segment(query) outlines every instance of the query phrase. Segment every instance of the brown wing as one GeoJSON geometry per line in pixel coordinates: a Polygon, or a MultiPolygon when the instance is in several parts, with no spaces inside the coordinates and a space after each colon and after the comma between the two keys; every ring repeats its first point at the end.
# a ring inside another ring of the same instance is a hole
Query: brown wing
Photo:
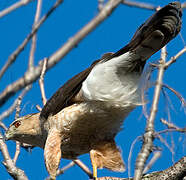
{"type": "Polygon", "coordinates": [[[147,44],[143,43],[148,37],[153,35],[153,32],[157,31],[157,30],[164,34],[164,38],[163,42],[159,44],[159,46],[154,49],[154,53],[158,51],[164,46],[177,35],[180,31],[182,22],[181,19],[182,15],[182,11],[180,2],[172,2],[162,8],[151,16],[145,23],[140,26],[134,35],[129,44],[124,47],[117,52],[113,54],[113,57],[116,57],[125,53],[126,52],[130,51],[135,50],[140,46],[149,46],[151,49],[151,43],[153,43],[152,41],[147,44]]]}
{"type": "Polygon", "coordinates": [[[63,86],[59,88],[55,94],[49,99],[43,108],[41,112],[40,117],[42,119],[47,119],[49,115],[54,115],[60,111],[64,108],[72,104],[73,102],[71,101],[73,98],[79,91],[81,89],[82,83],[87,77],[91,70],[100,60],[97,60],[88,68],[78,74],[66,82],[63,86]]]}

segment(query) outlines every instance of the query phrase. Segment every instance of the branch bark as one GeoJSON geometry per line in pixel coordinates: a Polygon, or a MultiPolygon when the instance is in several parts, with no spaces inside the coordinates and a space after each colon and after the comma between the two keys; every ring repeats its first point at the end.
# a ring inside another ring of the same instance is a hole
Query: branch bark
{"type": "Polygon", "coordinates": [[[16,3],[9,7],[0,12],[0,18],[1,18],[6,15],[17,9],[22,6],[26,5],[32,1],[34,0],[23,0],[16,2],[16,3]]]}
{"type": "Polygon", "coordinates": [[[14,179],[21,180],[28,180],[27,176],[25,175],[24,171],[19,168],[16,167],[13,160],[11,158],[8,152],[7,146],[4,142],[2,134],[0,132],[0,149],[4,158],[4,160],[3,164],[7,170],[7,171],[14,179]]]}
{"type": "Polygon", "coordinates": [[[136,166],[135,171],[134,180],[140,180],[143,172],[146,161],[151,153],[153,148],[154,132],[154,120],[157,112],[159,99],[162,86],[163,79],[163,75],[165,70],[165,64],[167,51],[166,53],[166,48],[165,46],[162,50],[161,56],[160,63],[158,67],[159,69],[158,73],[157,82],[155,89],[152,106],[151,105],[151,110],[149,118],[147,120],[146,130],[145,131],[143,143],[140,153],[138,155],[136,162],[136,166]]]}
{"type": "MultiPolygon", "coordinates": [[[[185,156],[182,158],[176,163],[172,166],[165,170],[151,173],[144,175],[141,178],[141,180],[179,180],[183,179],[186,175],[186,156],[185,156]]],[[[101,177],[97,179],[100,180],[134,180],[134,178],[125,178],[109,177],[101,177]]]]}
{"type": "Polygon", "coordinates": [[[4,74],[11,64],[14,63],[18,55],[23,51],[25,47],[34,35],[39,29],[40,27],[46,20],[54,11],[63,1],[64,0],[57,0],[55,4],[53,6],[46,14],[47,15],[44,15],[38,23],[33,27],[31,32],[19,46],[9,57],[2,69],[0,71],[0,80],[4,74]]]}
{"type": "Polygon", "coordinates": [[[29,86],[25,88],[14,102],[7,110],[2,113],[1,112],[0,118],[0,122],[11,114],[15,109],[19,101],[19,99],[24,97],[26,93],[30,90],[31,86],[29,86]]]}
{"type": "Polygon", "coordinates": [[[153,10],[157,10],[158,7],[148,3],[133,1],[123,0],[123,4],[126,5],[133,7],[141,8],[144,9],[153,10]]]}
{"type": "MultiPolygon", "coordinates": [[[[48,62],[46,70],[48,70],[58,63],[61,59],[69,53],[76,45],[92,31],[102,22],[109,16],[112,12],[122,1],[123,0],[110,0],[104,7],[98,15],[80,30],[75,36],[71,38],[58,50],[48,58],[48,62]]],[[[19,79],[6,87],[0,95],[0,106],[1,106],[12,96],[18,91],[37,80],[39,77],[41,73],[42,69],[42,63],[41,63],[32,70],[34,71],[27,71],[24,76],[19,79]]],[[[29,39],[34,35],[33,31],[32,30],[32,34],[29,35],[29,39]]],[[[35,29],[34,33],[37,30],[35,29]]]]}
{"type": "MultiPolygon", "coordinates": [[[[35,33],[32,38],[32,43],[31,45],[30,54],[28,66],[29,70],[32,71],[34,64],[34,57],[36,46],[37,37],[36,33],[35,33]]],[[[42,2],[42,0],[38,0],[37,5],[37,9],[36,11],[35,18],[34,22],[33,27],[38,23],[41,12],[42,2]]]]}

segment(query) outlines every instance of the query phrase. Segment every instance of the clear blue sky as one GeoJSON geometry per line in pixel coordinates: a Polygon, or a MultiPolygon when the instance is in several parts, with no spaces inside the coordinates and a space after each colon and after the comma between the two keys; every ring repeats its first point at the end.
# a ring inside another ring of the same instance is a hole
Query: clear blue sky
{"type": "MultiPolygon", "coordinates": [[[[124,5],[120,5],[111,16],[86,38],[74,49],[58,64],[45,75],[45,83],[47,99],[64,83],[70,78],[90,65],[95,59],[99,59],[105,52],[115,52],[125,45],[129,41],[136,30],[153,12],[149,10],[145,10],[129,7],[124,5]]],[[[97,0],[86,1],[82,0],[77,1],[69,0],[63,3],[42,26],[38,33],[38,40],[35,58],[35,65],[37,65],[39,60],[49,56],[55,51],[98,13],[97,10],[97,0]]],[[[36,0],[27,6],[23,7],[0,19],[0,69],[9,56],[23,40],[30,31],[34,18],[36,7],[36,0]]],[[[129,152],[131,144],[137,136],[141,135],[144,131],[145,123],[145,119],[142,115],[142,110],[140,107],[133,111],[125,121],[123,129],[116,138],[117,144],[121,147],[124,160],[127,166],[129,152]]],[[[17,162],[17,166],[24,170],[29,179],[34,180],[43,179],[48,175],[44,165],[43,150],[38,148],[34,148],[31,154],[21,148],[21,153],[17,162]]],[[[153,165],[152,170],[161,170],[169,167],[172,163],[172,159],[176,161],[185,154],[185,136],[178,133],[174,133],[163,136],[171,147],[171,137],[174,141],[174,147],[175,154],[172,158],[171,152],[159,140],[155,140],[155,144],[162,149],[162,157],[153,165]]],[[[170,101],[174,108],[170,110],[171,119],[177,126],[184,127],[186,120],[184,112],[179,101],[174,94],[167,90],[166,91],[170,98],[166,102],[161,95],[160,107],[155,125],[157,130],[161,130],[165,128],[160,122],[160,118],[168,119],[166,103],[170,101]]],[[[186,53],[174,64],[166,71],[164,78],[164,82],[178,91],[186,98],[186,85],[185,81],[186,63],[186,53]]],[[[30,47],[30,43],[21,54],[16,61],[0,81],[0,92],[10,83],[21,77],[27,68],[30,47]]],[[[23,100],[21,107],[21,116],[38,111],[34,108],[38,104],[42,106],[40,91],[37,81],[23,100]]],[[[75,165],[57,179],[77,179],[81,180],[88,179],[88,176],[75,165]]],[[[168,46],[168,58],[176,54],[184,45],[179,35],[168,46]]],[[[127,177],[127,171],[124,173],[114,173],[107,170],[98,170],[98,176],[110,176],[127,177]]],[[[6,172],[4,166],[0,163],[0,180],[12,179],[6,172]]],[[[46,13],[49,8],[56,1],[44,0],[42,12],[42,15],[46,13]]],[[[167,0],[162,1],[160,0],[143,0],[146,2],[162,6],[171,2],[167,0]]],[[[181,33],[183,38],[186,40],[186,9],[183,14],[183,25],[181,33]]],[[[135,159],[142,142],[138,142],[135,147],[132,158],[132,167],[134,167],[135,159]]],[[[14,0],[10,1],[0,0],[0,11],[12,3],[17,2],[14,0]]],[[[84,155],[79,157],[87,166],[91,168],[89,155],[84,155]]],[[[15,143],[11,142],[7,142],[12,157],[14,155],[15,147],[15,143]]],[[[9,107],[13,101],[15,97],[13,97],[0,109],[0,113],[9,107]]],[[[15,113],[3,121],[8,126],[14,120],[15,113]]],[[[160,54],[158,53],[148,61],[152,62],[158,59],[160,54]]],[[[153,89],[151,88],[149,92],[149,103],[151,102],[153,89]]],[[[62,159],[60,167],[66,165],[69,161],[62,159]]],[[[0,162],[2,161],[2,156],[0,152],[0,162]]],[[[153,76],[154,80],[156,76],[156,71],[153,76]]]]}

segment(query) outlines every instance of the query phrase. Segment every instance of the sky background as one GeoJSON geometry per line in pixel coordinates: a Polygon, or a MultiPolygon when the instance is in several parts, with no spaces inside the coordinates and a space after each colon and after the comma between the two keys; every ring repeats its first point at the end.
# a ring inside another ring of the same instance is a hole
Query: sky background
{"type": "MultiPolygon", "coordinates": [[[[127,44],[136,30],[147,18],[153,14],[153,11],[120,5],[109,18],[108,18],[90,34],[83,41],[58,63],[55,67],[48,71],[45,77],[45,86],[47,99],[62,85],[69,79],[89,66],[94,60],[99,59],[105,52],[115,52],[127,44]]],[[[81,0],[77,1],[69,0],[63,3],[49,18],[42,26],[39,31],[35,56],[35,66],[42,59],[51,55],[63,44],[93,18],[98,13],[97,6],[97,0],[88,0],[90,1],[81,0]]],[[[8,58],[8,57],[24,39],[31,30],[36,9],[36,0],[31,3],[19,9],[0,19],[0,69],[8,58]]],[[[139,136],[143,134],[145,126],[145,119],[142,114],[142,108],[140,107],[133,111],[125,121],[123,129],[116,137],[116,141],[122,152],[123,158],[127,166],[129,153],[132,142],[139,136]]],[[[175,155],[172,155],[169,149],[162,143],[158,140],[155,140],[154,144],[163,150],[160,158],[154,165],[151,170],[154,171],[162,170],[170,166],[174,162],[180,159],[186,152],[185,134],[173,133],[163,135],[170,146],[174,146],[175,155]]],[[[165,99],[161,93],[161,97],[158,114],[155,121],[155,127],[157,131],[167,128],[160,123],[160,118],[169,119],[179,127],[185,127],[186,119],[183,107],[175,95],[168,90],[165,90],[169,98],[165,99]]],[[[39,148],[34,148],[30,154],[25,149],[21,148],[21,153],[16,165],[24,170],[29,179],[33,180],[42,179],[48,176],[47,172],[44,165],[43,151],[39,148]]],[[[186,98],[186,85],[185,81],[186,63],[186,54],[184,54],[177,62],[169,67],[164,76],[164,82],[176,90],[186,98]]],[[[16,61],[6,73],[0,81],[0,92],[8,85],[23,75],[27,68],[30,47],[29,43],[16,61]]],[[[42,108],[42,102],[38,82],[36,82],[24,98],[21,105],[21,116],[31,113],[37,112],[36,105],[39,104],[42,108]]],[[[182,49],[184,46],[181,36],[186,40],[186,9],[183,14],[183,24],[181,34],[176,37],[168,46],[168,59],[182,49]]],[[[57,179],[68,179],[70,180],[75,178],[81,180],[88,179],[88,176],[77,166],[73,166],[57,179]]],[[[106,170],[98,170],[98,176],[128,177],[127,171],[124,173],[116,173],[106,170]]],[[[131,166],[133,174],[135,160],[141,146],[141,142],[136,143],[132,156],[131,166]]],[[[6,171],[3,165],[0,162],[0,178],[2,180],[12,179],[6,171]]],[[[43,16],[55,1],[51,0],[44,0],[42,8],[42,14],[43,16]]],[[[144,0],[144,2],[162,6],[167,4],[172,1],[164,0],[144,0]]],[[[10,1],[0,0],[0,11],[18,1],[12,0],[10,1]]],[[[9,140],[7,143],[11,157],[14,157],[15,147],[15,143],[9,140]]],[[[89,154],[80,156],[80,159],[91,169],[89,154]]],[[[11,105],[17,95],[12,98],[0,109],[0,114],[11,105]]],[[[3,121],[7,126],[14,120],[15,112],[3,121]]],[[[150,88],[148,95],[149,107],[152,100],[153,88],[150,88]]],[[[158,61],[160,53],[156,53],[148,62],[158,61]]],[[[62,167],[71,161],[62,159],[59,167],[62,167]]],[[[152,81],[156,79],[157,72],[155,71],[152,77],[152,81]]],[[[0,161],[4,161],[0,152],[0,161]]]]}

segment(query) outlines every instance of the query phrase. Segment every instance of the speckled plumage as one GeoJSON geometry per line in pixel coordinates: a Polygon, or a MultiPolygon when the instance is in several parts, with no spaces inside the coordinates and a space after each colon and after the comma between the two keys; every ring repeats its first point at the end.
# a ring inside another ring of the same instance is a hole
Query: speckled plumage
{"type": "Polygon", "coordinates": [[[141,76],[146,60],[176,36],[180,30],[181,26],[181,16],[182,16],[180,3],[176,2],[166,6],[157,12],[151,17],[139,28],[129,44],[117,52],[105,55],[99,60],[94,63],[87,69],[72,78],[53,95],[46,104],[40,113],[25,116],[20,118],[11,124],[5,135],[6,139],[11,139],[26,143],[43,148],[44,150],[45,163],[48,171],[54,180],[61,157],[69,159],[74,159],[81,154],[90,153],[91,160],[94,167],[102,168],[104,167],[114,171],[122,171],[125,169],[121,154],[115,143],[114,139],[116,135],[121,129],[121,125],[126,117],[136,106],[141,105],[141,93],[140,84],[141,76]]]}
{"type": "Polygon", "coordinates": [[[123,121],[124,116],[126,116],[126,113],[120,109],[113,107],[104,107],[102,103],[94,103],[96,104],[82,102],[84,103],[74,104],[71,106],[56,114],[58,120],[58,124],[62,125],[61,130],[62,134],[62,156],[65,158],[74,158],[81,154],[88,153],[95,145],[101,141],[107,140],[109,141],[113,139],[118,132],[123,121]]]}

